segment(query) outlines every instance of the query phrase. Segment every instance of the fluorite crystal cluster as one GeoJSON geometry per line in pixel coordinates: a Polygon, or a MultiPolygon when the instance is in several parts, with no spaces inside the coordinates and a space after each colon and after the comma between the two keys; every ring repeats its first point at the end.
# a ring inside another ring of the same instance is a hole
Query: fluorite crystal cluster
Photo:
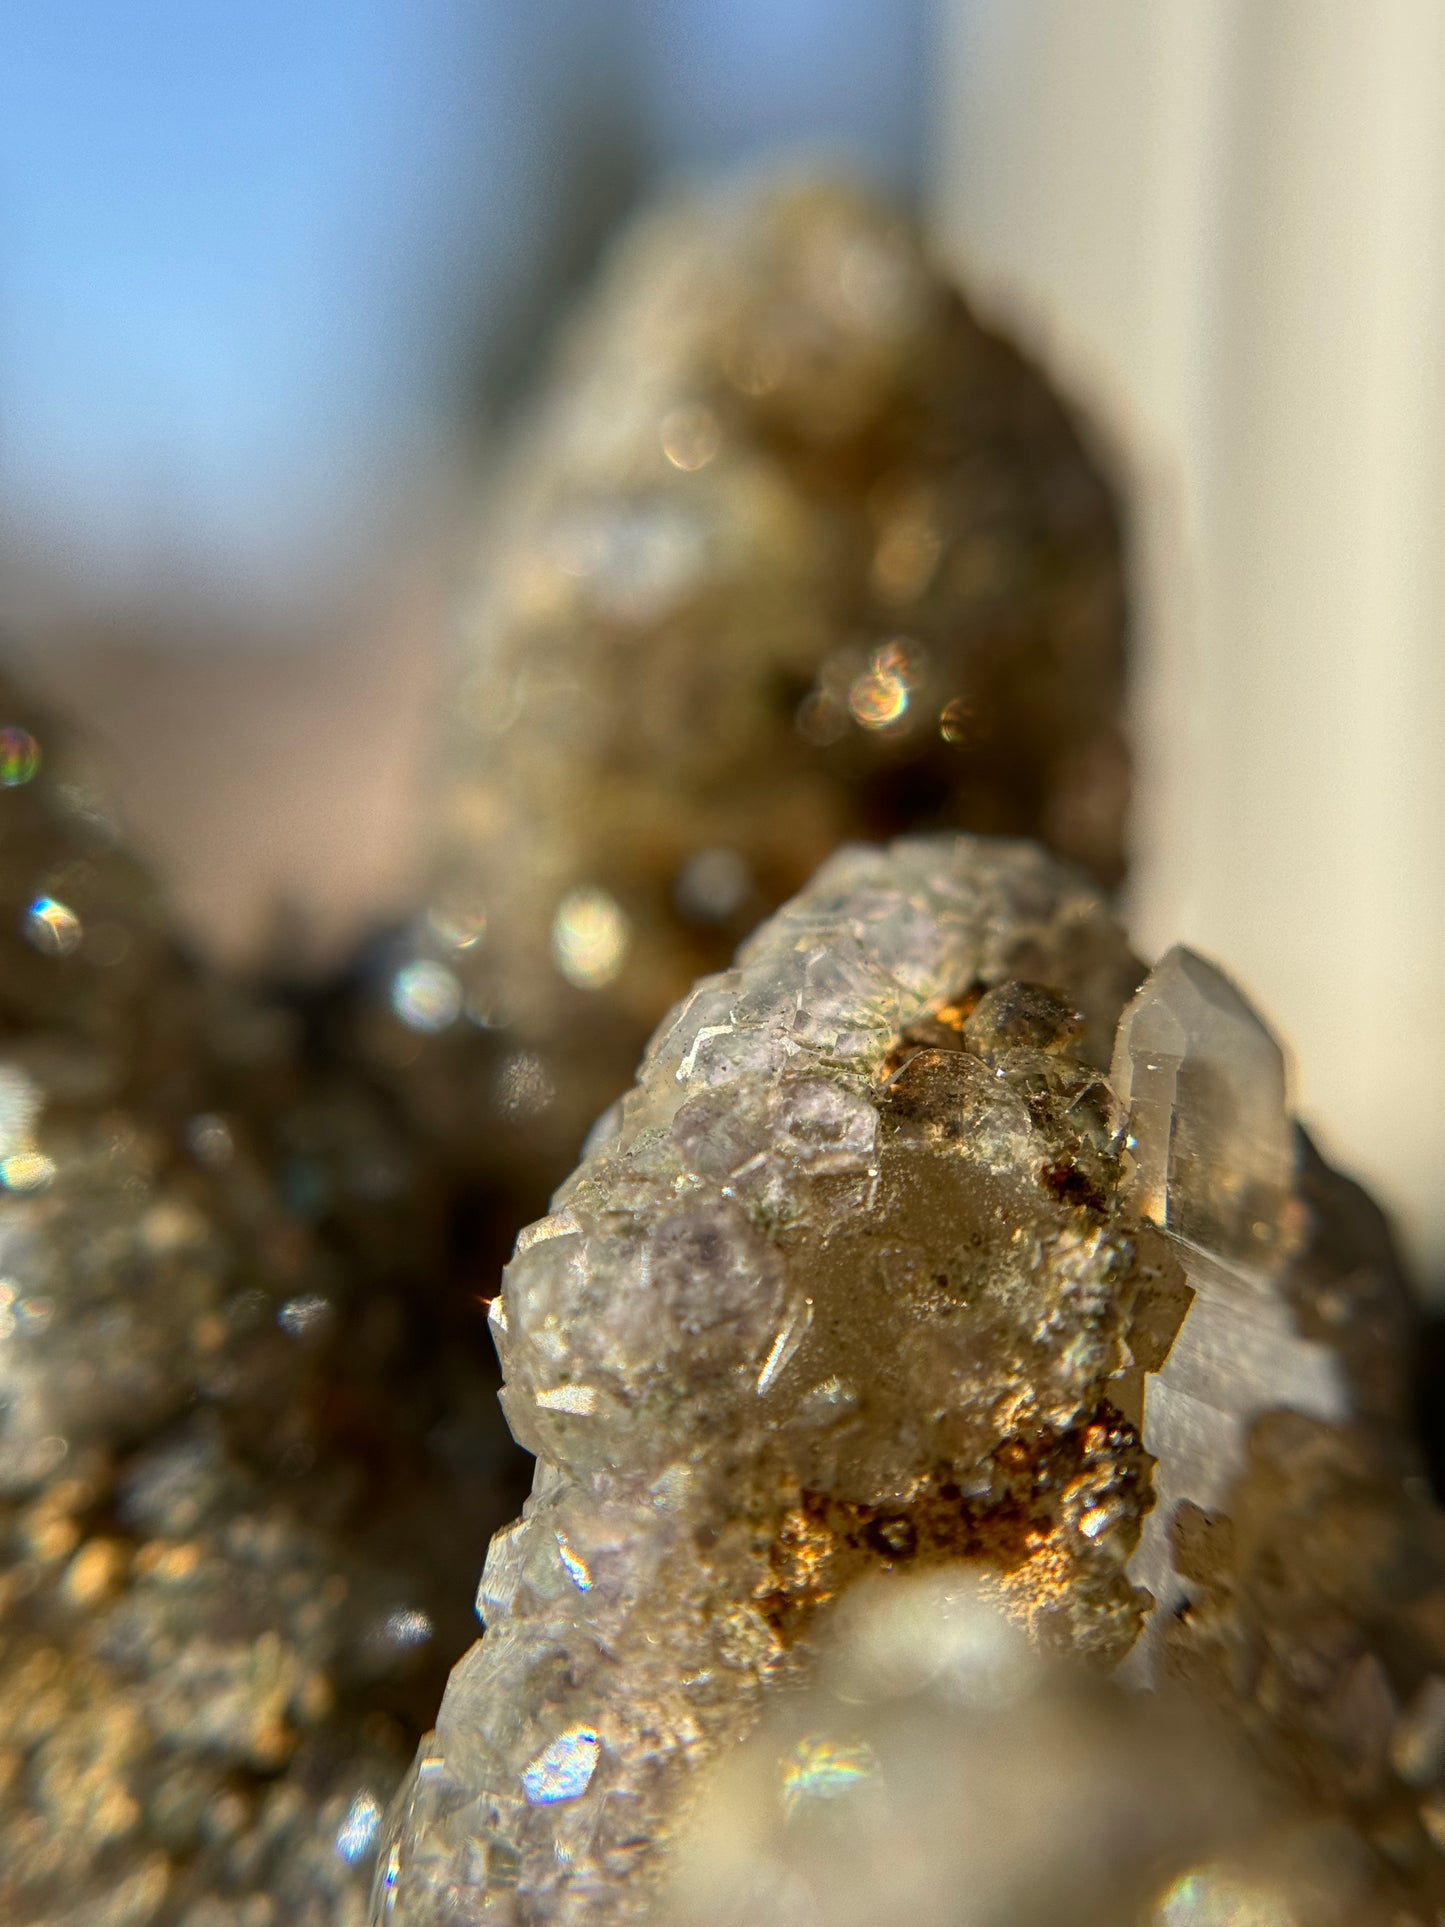
{"type": "Polygon", "coordinates": [[[1122,874],[1127,765],[1122,732],[1124,632],[1119,525],[1111,495],[1078,429],[1038,371],[975,319],[907,223],[859,195],[824,187],[761,191],[754,186],[694,197],[643,218],[618,247],[497,483],[478,591],[466,618],[439,787],[437,872],[428,909],[393,968],[392,1009],[369,1018],[370,1047],[411,1059],[401,1084],[412,1114],[458,1163],[542,1160],[559,1182],[592,1118],[625,1084],[658,1017],[842,843],[940,827],[1040,836],[1111,884],[1122,874]]]}
{"type": "Polygon", "coordinates": [[[1369,1418],[1397,1401],[1408,1310],[1386,1249],[1337,1235],[1349,1199],[1308,1155],[1285,1108],[1278,1045],[1225,978],[1175,951],[1147,978],[1095,891],[1028,844],[951,838],[845,852],[662,1023],[634,1087],[596,1129],[577,1173],[521,1238],[492,1313],[516,1435],[539,1456],[524,1516],[492,1542],[478,1600],[487,1635],[454,1670],[435,1734],[422,1748],[377,1876],[376,1918],[427,1927],[468,1921],[565,1922],[641,1917],[707,1760],[729,1749],[806,1665],[829,1605],[862,1577],[932,1566],[966,1567],[1038,1645],[1221,1701],[1285,1785],[1294,1777],[1348,1821],[1384,1891],[1413,1852],[1433,1895],[1429,1815],[1387,1760],[1444,1659],[1437,1535],[1400,1430],[1369,1418]],[[1311,1544],[1328,1504],[1372,1510],[1347,1599],[1323,1548],[1311,1544]],[[1294,1543],[1259,1544],[1260,1521],[1304,1500],[1294,1543]],[[1412,1528],[1430,1519],[1409,1579],[1400,1561],[1412,1528]]]}

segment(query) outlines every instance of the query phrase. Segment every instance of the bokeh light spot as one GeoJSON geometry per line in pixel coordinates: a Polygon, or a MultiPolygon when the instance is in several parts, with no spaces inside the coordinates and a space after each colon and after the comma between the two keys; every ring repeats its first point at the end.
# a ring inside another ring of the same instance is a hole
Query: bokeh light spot
{"type": "Polygon", "coordinates": [[[430,959],[418,959],[400,968],[393,980],[391,1002],[395,1015],[411,1029],[433,1035],[447,1029],[460,1015],[463,1004],[462,988],[456,976],[442,964],[430,959]]]}
{"type": "Polygon", "coordinates": [[[24,728],[12,724],[0,728],[0,786],[11,788],[22,786],[32,780],[37,773],[41,762],[41,749],[37,740],[24,728]]]}
{"type": "Polygon", "coordinates": [[[80,919],[70,907],[52,897],[42,895],[33,902],[26,914],[25,935],[33,947],[45,955],[60,957],[72,954],[80,945],[83,933],[80,919]]]}
{"type": "Polygon", "coordinates": [[[902,676],[893,671],[874,668],[856,680],[849,691],[849,707],[856,722],[865,729],[881,730],[898,722],[906,713],[909,697],[908,687],[902,676]]]}
{"type": "Polygon", "coordinates": [[[552,931],[552,953],[558,969],[566,980],[579,988],[592,989],[603,988],[617,977],[625,961],[631,940],[630,923],[620,906],[605,890],[581,887],[567,893],[557,908],[552,931]]]}
{"type": "Polygon", "coordinates": [[[674,889],[675,901],[682,914],[702,922],[724,922],[735,914],[747,900],[753,890],[753,877],[746,859],[735,850],[723,846],[697,851],[681,868],[674,889]]]}
{"type": "Polygon", "coordinates": [[[694,472],[707,466],[717,455],[721,439],[720,427],[713,410],[698,404],[685,404],[672,409],[663,420],[661,432],[662,448],[669,462],[676,468],[685,472],[694,472]]]}
{"type": "Polygon", "coordinates": [[[959,696],[952,699],[943,707],[939,717],[939,732],[944,741],[955,746],[965,746],[976,739],[979,733],[979,717],[976,705],[966,697],[959,696]]]}

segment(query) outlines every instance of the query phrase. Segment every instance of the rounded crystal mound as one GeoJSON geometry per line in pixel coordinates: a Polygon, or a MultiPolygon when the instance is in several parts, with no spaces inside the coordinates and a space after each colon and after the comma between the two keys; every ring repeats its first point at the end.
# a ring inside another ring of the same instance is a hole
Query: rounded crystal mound
{"type": "MultiPolygon", "coordinates": [[[[600,1122],[548,1216],[522,1234],[492,1314],[512,1427],[539,1459],[532,1499],[489,1552],[477,1602],[487,1633],[453,1672],[436,1728],[388,1817],[373,1918],[413,1924],[621,1920],[647,1914],[711,1762],[792,1695],[838,1602],[866,1578],[957,1574],[1040,1651],[1218,1701],[1283,1783],[1313,1729],[1299,1682],[1367,1700],[1384,1733],[1434,1663],[1421,1611],[1374,1652],[1364,1611],[1344,1641],[1305,1534],[1284,1587],[1270,1591],[1256,1538],[1232,1534],[1286,1491],[1326,1506],[1342,1464],[1355,1466],[1401,1543],[1427,1514],[1400,1426],[1407,1309],[1387,1245],[1357,1195],[1326,1173],[1286,1116],[1280,1052],[1240,993],[1201,958],[1145,972],[1092,884],[1025,843],[952,836],[845,850],[657,1028],[633,1088],[600,1122]],[[1294,1691],[1259,1686],[1270,1665],[1220,1675],[1218,1640],[1273,1657],[1294,1691]],[[1167,1092],[1153,1072],[1165,1032],[1176,1057],[1167,1092]],[[1235,1172],[1255,1176],[1244,1217],[1235,1172]]],[[[1323,1774],[1368,1892],[1409,1890],[1370,1832],[1377,1815],[1429,1842],[1419,1790],[1361,1775],[1357,1743],[1345,1739],[1323,1774]]],[[[801,1735],[777,1821],[846,1814],[876,1739],[801,1735]]],[[[1159,1919],[1189,1919],[1187,1883],[1159,1919]]],[[[803,1912],[832,1905],[816,1881],[803,1912]]]]}
{"type": "Polygon", "coordinates": [[[668,198],[625,232],[579,310],[496,488],[476,595],[460,613],[461,669],[447,698],[429,902],[403,942],[401,1005],[372,1011],[368,1034],[420,1129],[461,1165],[543,1166],[549,1187],[563,1175],[587,1120],[624,1084],[657,1017],[844,842],[943,827],[1039,836],[1111,884],[1122,874],[1127,761],[1122,722],[1125,629],[1119,514],[1085,438],[1042,372],[979,321],[905,219],[842,185],[750,182],[668,198]],[[520,1048],[542,1064],[546,1096],[518,1116],[502,1066],[520,1048]]]}

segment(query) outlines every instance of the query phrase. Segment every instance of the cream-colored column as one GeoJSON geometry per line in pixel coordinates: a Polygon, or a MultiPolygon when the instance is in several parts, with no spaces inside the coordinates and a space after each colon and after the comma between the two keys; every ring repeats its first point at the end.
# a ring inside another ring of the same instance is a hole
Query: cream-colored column
{"type": "Polygon", "coordinates": [[[1389,1200],[1426,1271],[1445,1277],[1445,126],[1445,9],[1435,0],[947,0],[937,119],[936,220],[941,242],[995,310],[1014,319],[1091,408],[1132,493],[1138,590],[1136,715],[1139,761],[1132,918],[1146,948],[1183,938],[1225,962],[1295,1046],[1298,1104],[1328,1149],[1389,1200]]]}

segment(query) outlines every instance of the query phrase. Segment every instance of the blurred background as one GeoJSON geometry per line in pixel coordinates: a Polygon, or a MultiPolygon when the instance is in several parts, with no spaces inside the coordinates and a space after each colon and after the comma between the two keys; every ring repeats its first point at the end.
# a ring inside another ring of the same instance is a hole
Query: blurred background
{"type": "Polygon", "coordinates": [[[1445,1022],[1445,14],[1433,0],[729,0],[325,0],[228,8],[186,0],[11,0],[0,72],[0,617],[8,650],[90,727],[137,833],[164,869],[197,936],[235,958],[258,956],[280,927],[319,966],[409,899],[428,729],[492,449],[542,360],[549,329],[625,214],[669,178],[778,163],[840,166],[917,208],[980,308],[1013,328],[1085,407],[1129,502],[1135,573],[1136,799],[1130,917],[1146,954],[1182,936],[1226,961],[1296,1048],[1299,1104],[1326,1147],[1392,1203],[1425,1274],[1445,1282],[1445,1022]]]}

